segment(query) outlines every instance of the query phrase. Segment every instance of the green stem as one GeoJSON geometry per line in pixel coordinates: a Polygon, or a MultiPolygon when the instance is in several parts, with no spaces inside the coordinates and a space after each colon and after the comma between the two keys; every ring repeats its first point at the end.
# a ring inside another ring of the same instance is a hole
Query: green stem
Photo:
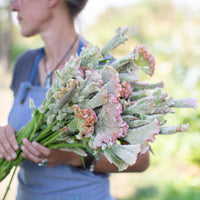
{"type": "Polygon", "coordinates": [[[44,114],[40,114],[39,118],[35,118],[35,122],[36,120],[34,128],[29,138],[30,141],[32,141],[33,137],[34,139],[35,134],[37,131],[44,116],[44,114]]]}
{"type": "Polygon", "coordinates": [[[13,166],[18,166],[24,159],[22,156],[22,151],[20,151],[18,155],[17,159],[13,160],[13,166]]]}
{"type": "Polygon", "coordinates": [[[19,145],[23,144],[22,143],[22,139],[25,137],[29,138],[34,128],[34,120],[29,121],[23,128],[22,128],[18,131],[16,133],[16,138],[18,142],[19,145]]]}
{"type": "Polygon", "coordinates": [[[37,135],[39,136],[35,136],[37,137],[33,140],[37,141],[37,142],[42,140],[43,138],[47,136],[46,134],[48,133],[57,122],[57,120],[56,120],[44,130],[37,135]]]}
{"type": "Polygon", "coordinates": [[[65,143],[59,143],[57,144],[53,144],[47,147],[52,148],[58,148],[73,147],[84,147],[84,144],[82,143],[75,143],[71,144],[65,143]]]}
{"type": "Polygon", "coordinates": [[[82,162],[83,168],[86,168],[85,161],[83,156],[80,156],[82,162]]]}
{"type": "Polygon", "coordinates": [[[10,188],[10,186],[14,177],[15,173],[17,169],[17,166],[15,166],[15,167],[10,180],[8,185],[6,191],[2,200],[5,200],[6,197],[10,188]]]}
{"type": "Polygon", "coordinates": [[[59,134],[58,134],[60,131],[60,129],[58,130],[48,137],[43,140],[42,140],[40,144],[44,146],[45,146],[55,143],[57,138],[59,137],[59,134]]]}
{"type": "Polygon", "coordinates": [[[0,166],[0,182],[9,174],[11,170],[14,166],[18,166],[21,163],[24,158],[22,157],[22,153],[19,149],[17,153],[18,156],[16,157],[18,158],[12,161],[8,161],[4,159],[4,160],[0,166]]]}

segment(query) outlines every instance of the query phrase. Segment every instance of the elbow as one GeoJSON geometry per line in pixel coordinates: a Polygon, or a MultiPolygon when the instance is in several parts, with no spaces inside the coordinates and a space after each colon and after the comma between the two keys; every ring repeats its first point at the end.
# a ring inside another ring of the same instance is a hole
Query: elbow
{"type": "Polygon", "coordinates": [[[144,153],[146,154],[141,155],[141,159],[139,163],[138,172],[143,172],[148,169],[148,168],[150,165],[150,163],[149,152],[144,153]]]}
{"type": "Polygon", "coordinates": [[[147,152],[144,154],[139,155],[137,160],[135,164],[127,169],[126,172],[135,172],[140,173],[138,172],[143,172],[148,169],[148,168],[150,165],[149,152],[147,152]]]}
{"type": "Polygon", "coordinates": [[[138,166],[138,172],[143,172],[147,170],[150,165],[150,160],[148,159],[144,162],[143,163],[139,168],[138,166]]]}

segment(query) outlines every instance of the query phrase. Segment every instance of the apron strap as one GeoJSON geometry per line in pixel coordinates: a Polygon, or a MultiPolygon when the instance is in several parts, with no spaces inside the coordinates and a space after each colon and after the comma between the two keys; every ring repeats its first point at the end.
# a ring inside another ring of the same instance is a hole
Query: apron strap
{"type": "Polygon", "coordinates": [[[44,56],[44,49],[42,48],[36,58],[33,68],[31,75],[29,79],[29,81],[32,85],[34,80],[34,79],[38,69],[38,66],[40,61],[44,56]]]}
{"type": "Polygon", "coordinates": [[[82,47],[86,46],[84,44],[84,42],[82,38],[79,38],[79,44],[77,52],[78,56],[80,56],[82,49],[82,47]]]}
{"type": "MultiPolygon", "coordinates": [[[[29,82],[31,86],[32,85],[36,74],[37,72],[39,63],[42,58],[43,58],[44,54],[44,49],[42,48],[36,58],[31,74],[29,78],[28,84],[29,82]]],[[[24,88],[22,97],[21,102],[22,105],[26,99],[28,92],[28,88],[24,88]]]]}

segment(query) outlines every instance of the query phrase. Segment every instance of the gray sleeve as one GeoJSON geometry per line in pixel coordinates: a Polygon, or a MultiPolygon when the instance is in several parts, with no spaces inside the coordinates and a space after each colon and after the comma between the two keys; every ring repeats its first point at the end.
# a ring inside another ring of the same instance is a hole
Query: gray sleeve
{"type": "MultiPolygon", "coordinates": [[[[13,90],[14,95],[15,97],[17,93],[20,85],[23,81],[24,82],[28,81],[32,71],[36,57],[39,51],[38,52],[38,48],[37,50],[30,50],[24,53],[19,56],[14,67],[13,76],[10,88],[13,90]]],[[[36,85],[41,84],[39,83],[38,82],[39,78],[37,76],[36,81],[36,85]]],[[[38,76],[38,73],[35,75],[38,76]]]]}

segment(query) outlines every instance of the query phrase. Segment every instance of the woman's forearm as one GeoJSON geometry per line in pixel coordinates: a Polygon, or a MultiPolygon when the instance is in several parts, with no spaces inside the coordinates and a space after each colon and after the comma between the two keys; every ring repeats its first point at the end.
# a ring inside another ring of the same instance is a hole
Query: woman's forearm
{"type": "MultiPolygon", "coordinates": [[[[149,160],[149,152],[144,153],[146,154],[139,155],[137,160],[135,164],[131,166],[130,166],[125,170],[122,172],[142,172],[148,168],[149,166],[150,161],[149,160]]],[[[117,167],[113,164],[111,164],[102,154],[101,157],[97,163],[95,167],[95,172],[108,173],[110,173],[119,172],[117,167]]]]}

